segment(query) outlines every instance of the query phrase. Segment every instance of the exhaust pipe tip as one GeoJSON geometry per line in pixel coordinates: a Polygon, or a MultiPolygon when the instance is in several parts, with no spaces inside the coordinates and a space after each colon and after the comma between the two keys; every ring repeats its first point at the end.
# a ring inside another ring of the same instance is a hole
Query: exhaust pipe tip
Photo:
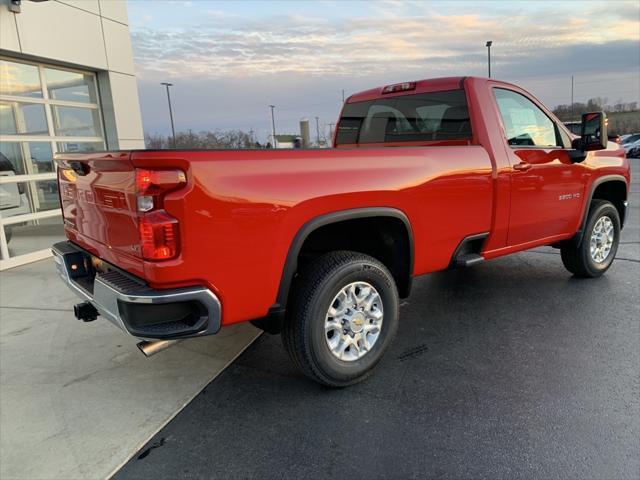
{"type": "Polygon", "coordinates": [[[153,356],[157,353],[173,346],[182,340],[160,340],[158,341],[143,341],[138,343],[137,346],[142,353],[147,357],[153,356]]]}

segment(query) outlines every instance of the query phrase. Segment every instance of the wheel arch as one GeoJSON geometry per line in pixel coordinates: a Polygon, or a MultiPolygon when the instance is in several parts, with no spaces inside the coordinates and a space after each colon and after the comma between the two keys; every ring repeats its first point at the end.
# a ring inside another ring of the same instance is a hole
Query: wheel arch
{"type": "MultiPolygon", "coordinates": [[[[399,209],[388,207],[367,207],[338,211],[320,215],[306,222],[297,232],[290,245],[283,269],[275,304],[269,309],[269,313],[265,319],[258,320],[254,323],[269,332],[268,328],[281,323],[284,317],[290,290],[295,275],[298,269],[299,258],[305,243],[314,232],[318,232],[321,228],[355,220],[376,219],[394,219],[402,224],[405,228],[408,251],[407,250],[406,278],[401,280],[398,286],[401,297],[406,297],[410,293],[414,259],[414,242],[411,224],[406,214],[399,209]]],[[[275,333],[278,328],[271,328],[275,333]]]]}
{"type": "Polygon", "coordinates": [[[628,184],[627,180],[623,175],[612,174],[597,178],[591,185],[585,204],[580,224],[580,227],[575,236],[570,241],[577,245],[582,241],[589,213],[589,209],[591,202],[595,199],[599,199],[611,201],[618,211],[620,218],[620,227],[623,227],[628,207],[626,203],[628,196],[628,184]]]}

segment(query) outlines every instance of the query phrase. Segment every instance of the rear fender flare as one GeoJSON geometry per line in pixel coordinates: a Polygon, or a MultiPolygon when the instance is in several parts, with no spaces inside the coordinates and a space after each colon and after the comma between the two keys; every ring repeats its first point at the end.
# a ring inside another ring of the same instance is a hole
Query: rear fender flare
{"type": "Polygon", "coordinates": [[[409,239],[409,275],[413,274],[414,252],[414,242],[411,224],[405,213],[398,209],[387,207],[367,207],[333,212],[316,217],[306,222],[298,231],[292,241],[286,258],[275,303],[270,309],[269,314],[283,314],[287,304],[288,296],[292,281],[297,268],[298,256],[305,241],[312,232],[319,228],[330,224],[353,219],[377,217],[388,217],[400,219],[405,226],[409,239]]]}

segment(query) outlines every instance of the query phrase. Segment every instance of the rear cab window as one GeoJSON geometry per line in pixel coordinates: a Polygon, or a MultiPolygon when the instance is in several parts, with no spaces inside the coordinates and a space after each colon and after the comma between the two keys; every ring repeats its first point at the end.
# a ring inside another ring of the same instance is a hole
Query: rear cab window
{"type": "Polygon", "coordinates": [[[389,97],[346,104],[339,122],[336,137],[336,146],[352,146],[356,145],[418,143],[472,140],[471,124],[464,89],[453,90],[389,97]]]}

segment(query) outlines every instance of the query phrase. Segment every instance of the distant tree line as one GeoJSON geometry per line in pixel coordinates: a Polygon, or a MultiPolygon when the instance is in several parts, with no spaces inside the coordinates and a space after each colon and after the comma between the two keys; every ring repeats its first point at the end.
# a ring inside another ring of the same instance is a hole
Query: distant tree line
{"type": "Polygon", "coordinates": [[[190,130],[185,132],[177,132],[174,147],[172,136],[155,133],[156,134],[145,134],[145,140],[146,148],[151,149],[168,149],[172,148],[183,149],[237,149],[264,148],[255,139],[254,131],[245,132],[241,130],[222,130],[193,132],[190,130]]]}
{"type": "Polygon", "coordinates": [[[563,122],[576,121],[580,121],[583,113],[598,111],[606,111],[609,121],[609,133],[614,134],[620,134],[631,133],[640,131],[640,113],[637,102],[625,102],[619,100],[610,105],[607,98],[596,97],[589,99],[586,103],[578,102],[574,102],[573,106],[569,104],[559,105],[553,109],[553,113],[563,122]]]}
{"type": "Polygon", "coordinates": [[[561,121],[569,121],[579,119],[582,113],[597,111],[604,111],[608,113],[621,112],[630,112],[638,110],[638,102],[623,102],[621,99],[613,104],[608,104],[608,98],[595,97],[588,100],[587,103],[578,102],[574,102],[573,106],[566,104],[559,105],[552,111],[561,121]]]}

